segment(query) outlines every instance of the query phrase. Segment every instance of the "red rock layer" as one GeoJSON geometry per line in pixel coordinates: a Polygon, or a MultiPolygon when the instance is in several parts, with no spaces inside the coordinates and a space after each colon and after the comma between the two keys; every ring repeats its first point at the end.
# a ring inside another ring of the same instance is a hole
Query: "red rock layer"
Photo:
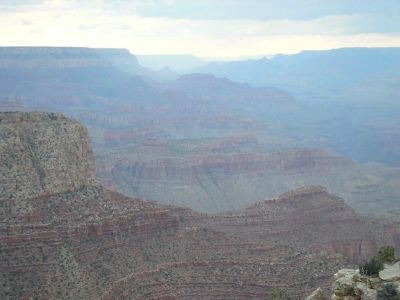
{"type": "Polygon", "coordinates": [[[236,213],[218,215],[208,218],[208,224],[214,228],[242,235],[253,240],[267,240],[274,243],[284,243],[298,249],[306,249],[333,252],[342,254],[353,262],[358,262],[374,255],[376,248],[376,241],[351,208],[345,204],[343,199],[328,194],[323,187],[309,187],[286,193],[275,199],[268,200],[248,207],[244,210],[236,213]]]}
{"type": "Polygon", "coordinates": [[[331,196],[316,188],[294,192],[232,214],[211,216],[197,214],[188,209],[176,207],[162,207],[151,201],[133,199],[95,187],[87,187],[77,191],[30,199],[33,208],[29,213],[13,215],[0,225],[0,281],[3,286],[1,297],[5,299],[27,299],[32,296],[41,299],[154,299],[194,298],[199,299],[230,299],[236,295],[238,299],[272,297],[273,293],[284,291],[293,296],[304,296],[318,285],[329,286],[331,270],[345,265],[344,257],[336,253],[342,253],[352,260],[371,250],[366,246],[358,253],[359,244],[353,241],[361,241],[363,245],[373,246],[373,241],[362,238],[365,231],[351,210],[343,204],[343,200],[331,196]]]}
{"type": "MultiPolygon", "coordinates": [[[[7,184],[0,187],[0,299],[216,299],[269,299],[275,294],[286,293],[293,297],[303,297],[319,286],[329,286],[332,270],[342,268],[349,260],[357,260],[373,248],[373,241],[366,238],[365,230],[351,209],[345,205],[342,199],[328,195],[321,187],[298,190],[234,213],[222,215],[198,214],[186,208],[162,206],[152,201],[131,198],[106,190],[94,183],[92,152],[86,130],[80,125],[60,115],[46,114],[0,114],[0,147],[1,155],[0,174],[7,184]],[[26,174],[33,174],[24,178],[23,185],[14,185],[15,180],[26,174]],[[14,145],[18,145],[18,151],[12,151],[14,145]]],[[[219,167],[218,159],[211,164],[219,167]]]]}
{"type": "Polygon", "coordinates": [[[348,166],[352,163],[339,156],[332,155],[320,150],[293,150],[295,151],[275,152],[268,154],[256,154],[252,153],[225,155],[218,155],[200,156],[193,159],[177,159],[169,158],[138,161],[130,161],[127,159],[123,159],[116,163],[113,167],[108,169],[111,174],[104,174],[107,169],[102,168],[100,175],[106,178],[111,178],[113,173],[124,171],[124,174],[128,174],[130,180],[159,180],[168,179],[193,180],[198,176],[204,174],[213,174],[217,176],[220,174],[228,175],[243,174],[269,174],[275,172],[280,172],[294,174],[301,173],[308,170],[323,170],[332,167],[348,166]]]}

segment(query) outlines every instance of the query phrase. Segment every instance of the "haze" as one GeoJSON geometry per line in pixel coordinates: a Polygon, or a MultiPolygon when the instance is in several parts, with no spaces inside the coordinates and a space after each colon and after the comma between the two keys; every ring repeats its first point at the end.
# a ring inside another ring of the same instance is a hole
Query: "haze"
{"type": "Polygon", "coordinates": [[[353,300],[400,299],[400,16],[400,0],[144,0],[132,1],[0,0],[0,299],[99,300],[195,299],[353,300]]]}
{"type": "Polygon", "coordinates": [[[212,1],[178,0],[139,0],[133,1],[113,0],[77,1],[73,0],[37,1],[12,1],[2,0],[0,4],[0,37],[3,46],[73,46],[127,48],[136,54],[192,54],[200,57],[224,59],[258,55],[270,55],[278,53],[294,53],[304,50],[316,50],[346,47],[386,47],[400,46],[400,2],[395,0],[384,0],[380,1],[368,0],[339,1],[333,0],[285,0],[281,1],[249,0],[245,1],[229,0],[212,1]]]}

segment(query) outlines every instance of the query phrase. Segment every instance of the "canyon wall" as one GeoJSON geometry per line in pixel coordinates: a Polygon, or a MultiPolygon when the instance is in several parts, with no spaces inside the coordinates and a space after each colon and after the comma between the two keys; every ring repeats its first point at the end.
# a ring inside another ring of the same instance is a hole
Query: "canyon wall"
{"type": "Polygon", "coordinates": [[[278,293],[303,298],[318,286],[326,288],[330,285],[332,270],[351,265],[374,251],[375,241],[369,238],[367,229],[342,199],[330,195],[319,186],[294,191],[235,212],[213,215],[197,213],[188,208],[161,205],[153,201],[128,197],[108,190],[95,183],[91,145],[85,129],[78,123],[59,114],[39,113],[0,113],[1,181],[7,183],[0,198],[0,299],[185,299],[269,299],[278,293]]]}
{"type": "Polygon", "coordinates": [[[257,140],[241,139],[231,139],[212,141],[179,153],[173,153],[170,145],[157,142],[137,145],[132,152],[119,152],[113,157],[98,157],[97,175],[100,181],[107,186],[128,195],[145,195],[149,198],[168,204],[188,206],[196,210],[213,213],[239,209],[249,204],[258,202],[262,199],[276,196],[290,189],[294,189],[308,185],[322,185],[328,187],[329,191],[352,200],[351,196],[356,182],[360,187],[371,182],[368,178],[360,173],[355,163],[339,155],[318,149],[289,149],[278,151],[269,151],[262,148],[257,140]]]}
{"type": "Polygon", "coordinates": [[[377,111],[371,107],[362,112],[366,120],[355,129],[353,111],[359,111],[359,106],[339,110],[324,101],[323,107],[315,107],[309,103],[301,103],[287,91],[271,87],[256,87],[207,74],[193,74],[162,81],[153,80],[158,75],[139,65],[134,55],[123,49],[102,49],[59,47],[0,47],[0,110],[61,111],[86,125],[93,143],[97,166],[97,176],[102,184],[127,195],[150,198],[165,204],[188,206],[195,210],[214,213],[233,210],[305,185],[325,185],[329,192],[340,196],[359,213],[389,213],[398,208],[400,169],[376,164],[362,166],[342,155],[349,152],[351,157],[378,157],[377,161],[391,161],[397,154],[395,145],[398,138],[396,110],[377,111]],[[3,99],[11,99],[17,102],[2,103],[3,99]]]}

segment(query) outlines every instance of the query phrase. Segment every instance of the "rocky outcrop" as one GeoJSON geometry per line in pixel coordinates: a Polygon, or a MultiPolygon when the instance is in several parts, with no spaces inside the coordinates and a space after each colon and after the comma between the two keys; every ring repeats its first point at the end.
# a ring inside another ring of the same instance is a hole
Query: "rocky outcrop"
{"type": "Polygon", "coordinates": [[[75,121],[69,120],[60,114],[50,113],[2,113],[0,117],[0,179],[1,183],[0,192],[0,198],[9,200],[13,207],[8,207],[14,212],[23,209],[30,210],[27,203],[28,199],[71,191],[93,184],[95,169],[92,150],[86,128],[75,121]]]}
{"type": "Polygon", "coordinates": [[[360,274],[359,270],[349,269],[343,269],[338,271],[334,276],[334,282],[332,287],[333,293],[331,300],[373,300],[377,299],[378,292],[387,285],[391,284],[395,286],[400,294],[399,283],[400,285],[400,271],[399,262],[392,265],[385,265],[385,268],[379,272],[379,276],[374,276],[372,277],[360,274]]]}
{"type": "Polygon", "coordinates": [[[398,262],[391,265],[387,265],[383,270],[379,272],[379,278],[384,281],[400,281],[400,262],[398,262]]]}
{"type": "MultiPolygon", "coordinates": [[[[165,244],[170,235],[178,229],[179,218],[168,209],[150,201],[130,198],[108,191],[96,184],[94,177],[94,163],[91,145],[86,129],[77,122],[67,118],[61,114],[45,113],[0,113],[0,172],[1,176],[0,213],[0,275],[0,299],[95,299],[113,282],[124,276],[128,270],[139,269],[141,265],[146,270],[153,267],[152,259],[145,256],[161,241],[160,235],[165,236],[165,244]],[[125,267],[117,266],[125,263],[125,267]],[[141,253],[141,247],[146,250],[141,253]]],[[[158,255],[158,260],[162,261],[162,255],[158,255]]]]}

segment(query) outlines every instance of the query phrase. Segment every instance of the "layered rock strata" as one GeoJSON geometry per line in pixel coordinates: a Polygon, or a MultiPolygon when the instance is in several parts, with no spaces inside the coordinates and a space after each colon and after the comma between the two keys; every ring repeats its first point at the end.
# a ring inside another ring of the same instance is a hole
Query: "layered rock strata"
{"type": "Polygon", "coordinates": [[[240,211],[205,217],[201,221],[218,230],[238,234],[252,240],[263,240],[273,244],[281,243],[297,249],[305,249],[319,251],[324,251],[342,254],[353,262],[359,262],[374,255],[376,250],[376,241],[371,236],[370,232],[363,224],[352,209],[347,206],[341,198],[328,194],[325,188],[316,186],[298,189],[284,194],[277,198],[267,200],[257,204],[249,206],[245,209],[240,211]]]}
{"type": "Polygon", "coordinates": [[[102,182],[117,190],[129,195],[140,194],[164,203],[188,206],[199,211],[215,213],[230,210],[237,210],[250,203],[255,203],[266,197],[274,197],[290,189],[295,189],[305,185],[324,184],[329,186],[333,190],[345,189],[346,182],[345,178],[352,178],[348,174],[356,176],[353,171],[354,163],[342,157],[322,150],[310,149],[305,150],[297,149],[259,153],[246,151],[246,147],[257,147],[257,145],[251,146],[246,139],[243,143],[230,141],[218,145],[210,144],[208,149],[202,145],[181,155],[168,154],[168,145],[159,143],[137,145],[133,151],[143,153],[135,156],[130,153],[124,154],[118,153],[120,159],[111,158],[107,160],[103,157],[99,158],[99,167],[97,174],[102,182]],[[222,153],[231,147],[232,153],[222,153]],[[145,157],[146,153],[150,154],[154,157],[145,157]]]}
{"type": "Polygon", "coordinates": [[[0,299],[249,299],[270,299],[281,292],[292,297],[304,297],[318,286],[329,287],[331,269],[338,269],[361,257],[373,248],[373,242],[366,237],[366,232],[351,209],[339,198],[331,196],[319,187],[298,190],[240,211],[219,215],[198,214],[187,208],[160,205],[153,201],[131,198],[107,190],[95,183],[93,158],[90,142],[84,126],[59,114],[39,113],[0,113],[0,170],[2,186],[0,198],[0,299]]]}

